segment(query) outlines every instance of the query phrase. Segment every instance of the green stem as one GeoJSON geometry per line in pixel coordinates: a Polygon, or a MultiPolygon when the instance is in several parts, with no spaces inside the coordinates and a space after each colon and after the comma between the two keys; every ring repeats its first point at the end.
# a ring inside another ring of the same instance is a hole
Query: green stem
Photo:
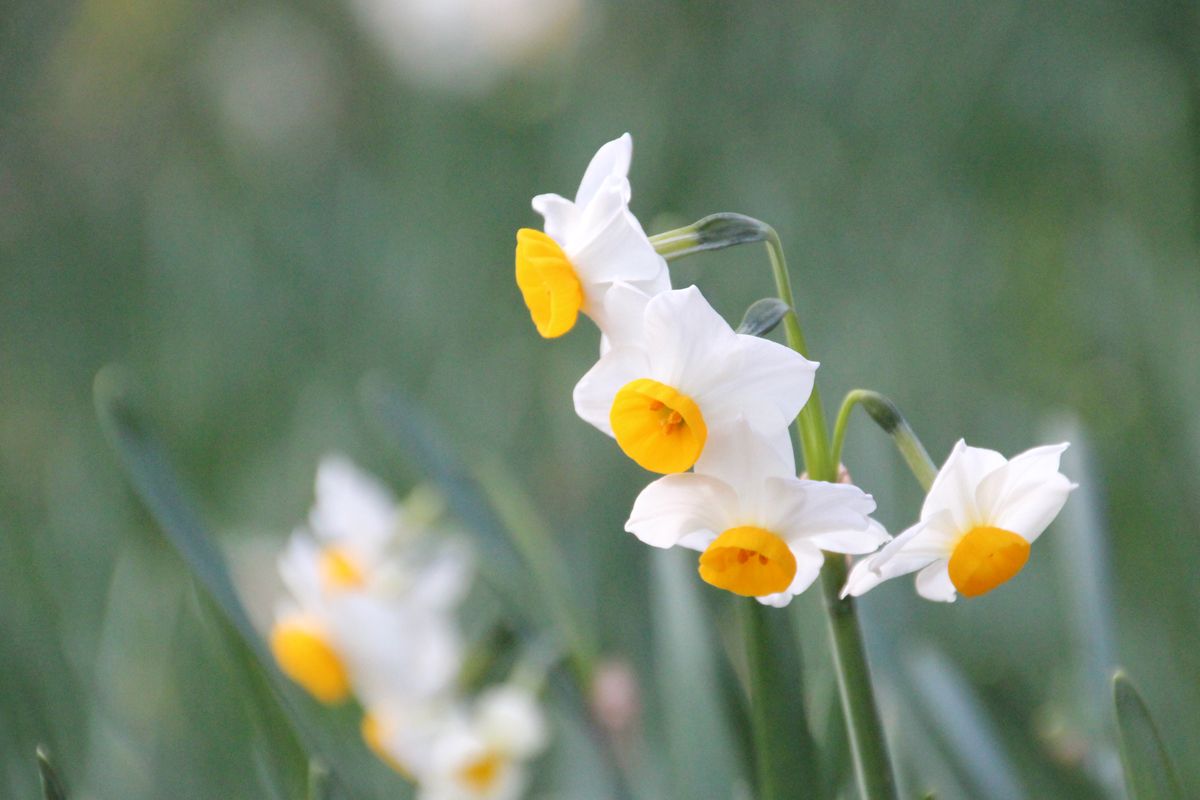
{"type": "MultiPolygon", "coordinates": [[[[896,800],[897,792],[884,734],[875,699],[866,652],[853,598],[839,598],[840,589],[846,581],[848,570],[846,557],[827,553],[821,578],[838,686],[849,736],[857,780],[863,800],[896,800]]],[[[797,421],[804,459],[809,477],[815,480],[836,481],[838,460],[832,458],[823,409],[816,386],[797,421]]],[[[767,244],[779,298],[791,308],[784,321],[788,344],[807,358],[808,352],[796,312],[794,299],[780,241],[774,230],[770,228],[767,244]]]]}
{"type": "Polygon", "coordinates": [[[876,392],[860,389],[847,393],[835,422],[831,449],[833,463],[839,463],[851,413],[855,405],[861,405],[884,432],[890,435],[913,475],[924,490],[928,492],[938,470],[921,442],[897,406],[888,398],[876,392]]]}
{"type": "MultiPolygon", "coordinates": [[[[871,682],[865,648],[853,598],[840,599],[838,595],[848,573],[846,557],[827,553],[821,578],[840,696],[850,741],[857,779],[863,800],[897,800],[895,783],[871,682]]],[[[797,314],[788,270],[778,234],[767,224],[743,215],[725,213],[708,216],[689,226],[650,238],[657,251],[669,260],[700,252],[756,241],[765,241],[779,298],[791,309],[783,319],[788,346],[808,358],[808,350],[797,314]]],[[[836,481],[838,462],[832,455],[822,404],[816,387],[795,422],[808,477],[815,480],[836,481]]],[[[760,740],[759,722],[766,711],[753,698],[764,693],[761,645],[752,636],[765,633],[755,622],[758,612],[750,611],[746,634],[752,686],[752,702],[759,772],[771,767],[769,743],[760,740]]],[[[761,799],[770,800],[777,796],[777,784],[768,778],[759,789],[761,799]]]]}

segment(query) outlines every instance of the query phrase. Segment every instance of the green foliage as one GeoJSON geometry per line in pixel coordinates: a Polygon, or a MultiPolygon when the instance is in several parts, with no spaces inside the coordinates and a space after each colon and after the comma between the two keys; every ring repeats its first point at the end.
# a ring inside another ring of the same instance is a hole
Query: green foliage
{"type": "Polygon", "coordinates": [[[1181,800],[1184,796],[1167,752],[1150,712],[1135,686],[1125,673],[1118,671],[1112,681],[1117,723],[1119,729],[1121,758],[1125,776],[1125,781],[1131,800],[1181,800]]]}

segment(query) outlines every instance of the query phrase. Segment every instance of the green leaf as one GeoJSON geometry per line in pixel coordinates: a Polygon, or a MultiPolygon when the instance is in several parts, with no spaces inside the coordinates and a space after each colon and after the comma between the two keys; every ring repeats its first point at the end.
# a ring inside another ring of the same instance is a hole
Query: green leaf
{"type": "Polygon", "coordinates": [[[67,800],[68,796],[62,783],[51,764],[45,748],[39,745],[36,750],[36,754],[44,800],[67,800]]]}
{"type": "Polygon", "coordinates": [[[820,767],[804,704],[803,674],[798,640],[786,612],[764,606],[751,598],[738,598],[738,604],[742,614],[743,636],[746,644],[752,728],[754,734],[758,797],[762,800],[777,800],[797,796],[798,787],[821,787],[820,767]]]}
{"type": "Polygon", "coordinates": [[[1124,672],[1118,669],[1113,678],[1113,691],[1120,742],[1120,750],[1127,790],[1132,800],[1182,800],[1183,794],[1177,777],[1155,724],[1140,694],[1124,672]]]}
{"type": "Polygon", "coordinates": [[[528,591],[528,573],[522,558],[507,529],[473,472],[431,432],[436,427],[399,388],[391,385],[378,375],[370,375],[362,382],[361,395],[371,418],[377,421],[383,432],[402,452],[406,460],[442,491],[451,510],[475,539],[482,576],[511,608],[518,611],[525,621],[545,619],[544,609],[539,609],[532,593],[528,591]]]}
{"type": "Polygon", "coordinates": [[[778,298],[763,298],[750,305],[745,313],[736,333],[756,336],[764,336],[772,331],[789,311],[789,306],[778,298]]]}
{"type": "MultiPolygon", "coordinates": [[[[662,704],[663,723],[673,797],[733,797],[738,770],[735,760],[739,753],[735,748],[732,734],[734,727],[726,717],[714,640],[714,625],[700,595],[702,585],[695,572],[695,554],[688,551],[656,550],[652,553],[651,610],[653,615],[656,680],[662,704]]],[[[744,778],[753,777],[753,766],[749,763],[744,778]]]]}
{"type": "Polygon", "coordinates": [[[357,730],[357,715],[349,709],[334,713],[320,706],[280,673],[263,639],[254,628],[236,592],[222,556],[207,528],[185,495],[162,446],[146,424],[132,398],[130,379],[121,369],[110,366],[102,369],[95,379],[94,398],[100,422],[121,463],[134,490],[167,539],[253,656],[254,668],[265,673],[278,703],[308,756],[320,756],[330,768],[335,785],[346,787],[349,797],[404,796],[406,784],[375,759],[360,742],[357,730]]]}

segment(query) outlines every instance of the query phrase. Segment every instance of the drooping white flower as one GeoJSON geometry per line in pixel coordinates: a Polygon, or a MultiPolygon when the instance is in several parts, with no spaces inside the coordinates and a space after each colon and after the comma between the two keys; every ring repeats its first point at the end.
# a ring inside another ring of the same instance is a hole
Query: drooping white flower
{"type": "Polygon", "coordinates": [[[666,261],[655,251],[639,222],[628,208],[631,192],[628,175],[632,152],[632,139],[628,133],[602,146],[589,163],[573,202],[556,194],[544,194],[533,197],[533,209],[544,216],[544,232],[525,227],[517,232],[516,280],[539,333],[547,339],[563,335],[573,327],[580,311],[591,317],[604,334],[610,334],[603,298],[614,282],[622,281],[651,296],[671,287],[666,261]]]}
{"type": "Polygon", "coordinates": [[[921,510],[920,520],[878,553],[857,563],[851,572],[841,595],[860,595],[888,579],[920,570],[915,581],[918,594],[934,601],[953,602],[959,592],[969,597],[985,594],[1015,576],[1026,563],[1032,545],[1058,514],[1075,485],[1058,471],[1060,458],[1068,443],[1033,448],[1007,461],[999,452],[968,446],[960,440],[935,478],[921,510]]]}
{"type": "Polygon", "coordinates": [[[637,498],[625,528],[644,542],[662,549],[678,545],[700,551],[699,574],[708,583],[741,595],[756,597],[766,605],[783,606],[812,583],[823,564],[822,550],[856,554],[873,552],[889,538],[883,527],[869,516],[876,508],[873,498],[854,485],[797,479],[789,447],[785,458],[778,447],[755,435],[741,420],[727,434],[710,442],[693,473],[669,475],[652,482],[637,498]]]}
{"type": "Polygon", "coordinates": [[[547,735],[545,718],[532,693],[516,685],[508,684],[488,689],[477,698],[471,711],[447,719],[445,726],[436,734],[428,750],[428,763],[412,765],[419,784],[417,800],[515,800],[523,791],[527,782],[525,763],[546,747],[547,735]]]}
{"type": "Polygon", "coordinates": [[[708,436],[721,436],[741,415],[754,434],[790,451],[786,430],[810,396],[817,364],[776,342],[737,333],[710,306],[696,287],[655,294],[644,303],[638,337],[614,336],[612,347],[576,385],[573,399],[578,416],[615,438],[624,452],[645,469],[662,473],[685,472],[702,456],[708,436]]]}

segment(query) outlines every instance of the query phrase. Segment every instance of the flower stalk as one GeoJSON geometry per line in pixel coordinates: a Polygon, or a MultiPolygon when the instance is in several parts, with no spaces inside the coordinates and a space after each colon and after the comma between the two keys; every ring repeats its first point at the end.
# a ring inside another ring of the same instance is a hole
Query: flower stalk
{"type": "Polygon", "coordinates": [[[889,398],[871,390],[857,389],[848,393],[844,399],[835,422],[831,450],[834,463],[839,463],[851,413],[856,405],[860,405],[884,432],[891,436],[898,450],[923,490],[928,492],[937,473],[937,467],[897,406],[889,398]]]}
{"type": "MultiPolygon", "coordinates": [[[[850,741],[856,777],[863,800],[896,800],[897,790],[875,698],[863,638],[853,598],[838,598],[848,574],[848,562],[842,554],[826,554],[821,580],[840,698],[850,741]]],[[[778,298],[790,308],[783,320],[787,345],[807,358],[808,349],[795,308],[795,301],[782,244],[773,227],[747,216],[726,213],[708,216],[691,225],[650,238],[659,254],[669,260],[704,251],[758,241],[766,243],[778,298]]],[[[835,450],[829,437],[820,396],[816,387],[795,422],[806,471],[812,480],[837,481],[839,445],[835,450]]],[[[760,632],[757,627],[747,626],[747,641],[753,693],[762,690],[763,672],[754,668],[758,644],[750,640],[760,632]]],[[[761,796],[769,799],[774,785],[771,764],[760,752],[757,762],[761,796]]],[[[764,745],[758,714],[754,714],[756,747],[761,750],[764,745]]]]}

